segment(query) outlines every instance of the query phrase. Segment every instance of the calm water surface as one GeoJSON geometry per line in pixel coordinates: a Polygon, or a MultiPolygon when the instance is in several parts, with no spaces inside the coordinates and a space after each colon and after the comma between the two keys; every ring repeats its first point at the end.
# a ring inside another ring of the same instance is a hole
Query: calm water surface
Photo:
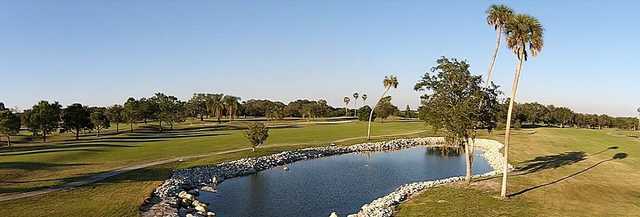
{"type": "MultiPolygon", "coordinates": [[[[463,155],[450,154],[445,156],[440,152],[424,147],[415,147],[392,152],[354,153],[296,162],[288,165],[289,171],[284,171],[282,166],[259,172],[255,174],[226,180],[219,185],[217,193],[202,193],[200,199],[210,204],[210,210],[214,211],[218,216],[229,217],[243,217],[247,216],[260,217],[277,217],[328,216],[333,210],[341,216],[357,212],[361,206],[389,193],[401,185],[413,182],[465,175],[465,163],[463,155]]],[[[491,171],[491,167],[482,156],[480,152],[476,152],[474,160],[474,174],[479,174],[491,171]]]]}

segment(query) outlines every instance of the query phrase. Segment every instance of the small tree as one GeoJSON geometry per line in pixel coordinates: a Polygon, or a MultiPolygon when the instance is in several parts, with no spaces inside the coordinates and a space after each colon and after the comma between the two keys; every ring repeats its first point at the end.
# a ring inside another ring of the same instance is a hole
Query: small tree
{"type": "Polygon", "coordinates": [[[91,114],[88,108],[78,103],[73,104],[66,107],[62,113],[62,118],[63,122],[62,127],[63,131],[70,131],[74,132],[76,140],[78,140],[80,132],[85,129],[91,128],[91,121],[90,116],[91,114]]]}
{"type": "Polygon", "coordinates": [[[40,101],[39,103],[33,106],[29,116],[29,126],[33,131],[34,133],[38,132],[42,132],[43,142],[46,142],[47,137],[51,132],[59,127],[59,124],[61,112],[61,106],[58,102],[50,103],[47,101],[40,101]]]}
{"type": "MultiPolygon", "coordinates": [[[[358,109],[358,120],[363,121],[367,121],[369,117],[369,115],[371,111],[371,107],[370,107],[367,105],[364,106],[358,109]]],[[[375,111],[371,117],[371,121],[375,121],[375,120],[377,116],[375,111]]]]}
{"type": "Polygon", "coordinates": [[[393,114],[399,111],[398,108],[391,103],[391,96],[387,96],[383,98],[382,98],[378,104],[377,105],[374,112],[375,113],[381,118],[381,122],[382,122],[387,118],[393,114]]]}
{"type": "Polygon", "coordinates": [[[357,102],[359,97],[359,93],[357,92],[356,91],[353,95],[354,99],[354,117],[357,117],[357,102]]]}
{"type": "Polygon", "coordinates": [[[123,118],[129,123],[130,127],[130,131],[133,132],[133,125],[140,117],[140,115],[139,104],[137,100],[131,97],[131,98],[126,99],[128,100],[124,103],[123,114],[123,118]]]}
{"type": "Polygon", "coordinates": [[[427,92],[421,97],[422,101],[421,112],[424,120],[436,129],[445,129],[445,133],[446,142],[451,146],[457,148],[464,148],[465,152],[466,168],[466,182],[471,182],[472,168],[473,140],[476,135],[476,128],[486,128],[491,131],[496,125],[496,115],[498,107],[497,97],[498,93],[497,88],[494,84],[489,88],[485,88],[481,86],[482,80],[481,76],[473,76],[469,71],[469,65],[464,61],[443,57],[437,60],[438,65],[432,68],[433,75],[427,72],[423,77],[415,86],[415,90],[427,92]]]}
{"type": "Polygon", "coordinates": [[[6,135],[7,139],[7,144],[10,148],[11,146],[11,136],[18,134],[20,129],[21,123],[20,117],[19,117],[15,114],[9,110],[4,109],[0,109],[0,134],[6,135]]]}
{"type": "Polygon", "coordinates": [[[91,114],[91,124],[92,122],[94,128],[97,132],[96,137],[100,137],[100,133],[102,129],[109,128],[110,126],[110,122],[108,118],[105,113],[104,109],[102,108],[96,108],[91,114]]]}
{"type": "Polygon", "coordinates": [[[246,131],[246,135],[248,139],[252,145],[252,151],[256,152],[255,151],[256,147],[261,145],[265,142],[269,135],[268,133],[268,129],[265,125],[265,124],[258,122],[254,122],[256,123],[249,123],[248,126],[248,130],[246,131]]]}
{"type": "Polygon", "coordinates": [[[119,123],[121,123],[125,121],[124,116],[124,110],[123,106],[117,104],[108,108],[106,114],[111,123],[115,123],[116,127],[116,133],[119,133],[119,123]]]}

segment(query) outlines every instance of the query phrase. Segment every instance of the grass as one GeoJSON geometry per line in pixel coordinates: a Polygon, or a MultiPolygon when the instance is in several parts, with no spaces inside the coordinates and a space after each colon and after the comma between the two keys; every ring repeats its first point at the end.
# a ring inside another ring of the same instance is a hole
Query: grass
{"type": "MultiPolygon", "coordinates": [[[[468,187],[458,184],[433,188],[401,205],[398,210],[398,216],[635,216],[640,212],[640,156],[640,141],[633,132],[610,129],[603,130],[538,128],[533,131],[525,130],[514,132],[510,154],[510,162],[519,168],[509,179],[509,192],[514,194],[508,201],[497,198],[500,180],[496,178],[479,181],[468,187]]],[[[25,144],[10,150],[0,149],[0,179],[4,182],[11,180],[34,181],[27,183],[3,183],[1,189],[5,192],[17,192],[60,183],[79,177],[124,165],[181,156],[248,147],[241,131],[233,128],[220,129],[211,127],[204,128],[192,126],[181,126],[175,131],[159,133],[153,131],[116,135],[98,140],[86,139],[77,143],[25,144]],[[42,181],[47,177],[54,177],[55,181],[42,181]],[[59,149],[63,151],[42,152],[59,149]],[[96,149],[91,152],[83,149],[96,149]]],[[[281,128],[272,129],[268,145],[255,152],[241,151],[223,155],[215,155],[133,171],[95,184],[33,197],[9,201],[0,202],[4,216],[136,216],[140,205],[150,192],[168,176],[170,170],[208,164],[328,143],[337,140],[342,140],[338,145],[347,145],[364,141],[361,137],[366,131],[366,123],[326,124],[294,124],[284,121],[281,128]]],[[[390,122],[374,126],[374,135],[408,133],[426,128],[420,122],[390,122]]],[[[502,141],[504,136],[499,132],[482,136],[502,141]]],[[[431,131],[415,133],[411,136],[431,136],[431,131]]]]}
{"type": "MultiPolygon", "coordinates": [[[[524,216],[531,214],[538,216],[640,216],[640,170],[640,140],[632,136],[634,133],[611,129],[601,130],[579,129],[537,128],[533,134],[514,134],[510,149],[510,162],[518,168],[509,179],[509,187],[510,199],[505,201],[497,199],[500,182],[499,177],[478,182],[468,188],[442,187],[429,190],[400,206],[398,216],[441,216],[445,215],[478,216],[524,216]],[[446,208],[432,208],[434,199],[447,201],[458,206],[446,206],[446,208]],[[468,208],[475,204],[482,204],[482,209],[468,208]],[[479,189],[485,192],[478,194],[479,189]],[[503,207],[511,207],[506,211],[503,207]]],[[[504,136],[498,133],[487,137],[502,141],[504,136]]]]}
{"type": "MultiPolygon", "coordinates": [[[[60,141],[44,144],[21,144],[9,149],[0,150],[0,191],[4,193],[13,193],[33,190],[58,185],[75,180],[103,171],[123,166],[170,158],[250,147],[242,132],[232,123],[223,128],[196,125],[178,126],[177,130],[160,132],[150,131],[140,131],[104,137],[99,139],[85,138],[80,141],[60,141]]],[[[271,129],[267,144],[256,152],[241,151],[223,155],[213,155],[190,160],[179,163],[163,165],[130,172],[95,184],[79,187],[72,190],[55,192],[39,196],[9,201],[0,202],[0,206],[5,212],[4,216],[85,216],[88,212],[93,216],[137,216],[139,206],[152,190],[163,181],[172,169],[189,167],[248,157],[313,146],[323,145],[340,139],[339,145],[355,144],[365,141],[366,123],[361,122],[334,124],[315,124],[307,122],[299,125],[295,122],[277,123],[278,128],[271,129]]],[[[424,124],[419,122],[388,122],[373,124],[372,135],[387,135],[411,133],[425,129],[424,124]]],[[[425,136],[428,132],[417,132],[412,136],[425,136]]],[[[392,137],[374,137],[374,139],[389,139],[392,137]]]]}

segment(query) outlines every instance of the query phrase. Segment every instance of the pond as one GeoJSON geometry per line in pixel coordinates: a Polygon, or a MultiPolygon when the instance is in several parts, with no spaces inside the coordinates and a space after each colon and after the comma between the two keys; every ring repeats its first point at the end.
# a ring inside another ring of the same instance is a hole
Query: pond
{"type": "MultiPolygon", "coordinates": [[[[432,180],[456,176],[461,176],[465,174],[465,164],[464,155],[459,155],[454,152],[443,153],[441,149],[436,149],[424,147],[414,147],[397,151],[385,152],[353,153],[291,163],[286,170],[282,167],[273,168],[250,175],[228,179],[220,184],[216,193],[208,193],[202,192],[199,199],[210,204],[209,209],[215,212],[217,216],[232,217],[250,216],[255,217],[270,217],[327,216],[334,211],[343,216],[357,212],[362,205],[369,203],[375,199],[390,193],[401,185],[419,181],[432,180]]],[[[476,151],[474,161],[474,174],[482,174],[492,170],[480,151],[476,151]]]]}

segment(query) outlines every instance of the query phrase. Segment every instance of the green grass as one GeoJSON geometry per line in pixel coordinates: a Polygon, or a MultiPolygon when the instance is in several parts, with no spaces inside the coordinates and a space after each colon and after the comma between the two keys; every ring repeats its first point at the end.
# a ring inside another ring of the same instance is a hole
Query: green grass
{"type": "MultiPolygon", "coordinates": [[[[357,122],[342,124],[322,125],[306,124],[299,127],[272,129],[267,145],[255,152],[243,151],[220,155],[216,155],[134,171],[94,184],[80,187],[67,191],[60,191],[33,197],[9,201],[0,202],[0,206],[3,210],[6,216],[86,216],[89,212],[91,216],[137,216],[139,207],[154,188],[164,180],[172,169],[211,164],[247,157],[263,155],[289,150],[325,144],[332,141],[341,140],[340,145],[344,145],[363,142],[363,138],[353,138],[362,136],[366,131],[366,123],[357,122]]],[[[20,180],[34,180],[49,176],[56,177],[75,177],[75,173],[87,174],[90,170],[106,169],[115,166],[179,156],[249,147],[241,130],[224,130],[216,133],[221,135],[200,136],[181,138],[172,138],[162,141],[124,143],[130,147],[95,147],[99,152],[71,151],[44,153],[35,153],[2,157],[0,161],[3,177],[16,177],[13,173],[19,174],[20,180]],[[24,166],[20,169],[11,166],[9,162],[32,162],[30,167],[24,166]],[[57,166],[51,165],[43,166],[38,164],[52,164],[45,162],[55,157],[57,166]],[[69,164],[83,164],[73,166],[69,164]]],[[[389,122],[381,125],[376,123],[373,129],[373,135],[394,134],[412,132],[425,129],[423,123],[415,122],[389,122]]],[[[3,190],[23,191],[37,188],[29,185],[10,184],[2,186],[3,190]]],[[[53,147],[70,146],[78,146],[84,144],[47,144],[53,147]]],[[[165,136],[171,132],[162,133],[146,133],[143,135],[161,135],[165,136]]],[[[429,132],[422,132],[412,136],[426,136],[429,132]]],[[[136,133],[117,137],[136,137],[136,133]]],[[[373,140],[391,139],[391,137],[381,138],[377,137],[373,140]]],[[[35,182],[42,185],[49,184],[51,182],[35,182]]],[[[110,144],[122,144],[120,143],[110,142],[110,144]]],[[[4,153],[12,153],[6,149],[4,153]]],[[[109,139],[102,139],[102,143],[109,139]]]]}
{"type": "MultiPolygon", "coordinates": [[[[31,144],[17,145],[11,149],[4,148],[0,150],[0,193],[12,193],[28,191],[62,184],[71,181],[84,178],[89,175],[129,165],[184,156],[195,155],[250,147],[243,130],[234,130],[238,127],[209,127],[203,128],[197,125],[191,126],[187,125],[173,131],[158,132],[152,131],[142,131],[111,136],[98,139],[86,138],[80,141],[58,142],[46,144],[35,143],[31,144]]],[[[354,123],[313,125],[315,124],[291,125],[271,130],[266,146],[298,145],[307,144],[312,145],[325,144],[336,140],[363,136],[366,132],[366,123],[361,122],[354,123]]],[[[424,129],[423,124],[418,122],[394,122],[382,124],[376,123],[373,127],[373,135],[404,133],[424,129]]],[[[347,142],[359,142],[365,139],[354,139],[347,142]]]]}
{"type": "MultiPolygon", "coordinates": [[[[522,216],[528,213],[538,216],[640,216],[640,153],[640,140],[627,135],[634,133],[611,129],[601,130],[577,129],[539,128],[532,134],[519,133],[513,136],[510,151],[510,163],[522,168],[528,165],[532,169],[519,171],[509,178],[509,192],[514,195],[507,201],[497,200],[500,179],[496,178],[478,182],[469,189],[454,189],[445,187],[428,190],[423,194],[400,206],[399,216],[432,216],[426,210],[436,210],[434,216],[449,214],[468,216],[484,216],[489,211],[496,211],[495,216],[522,216]],[[449,201],[460,206],[448,206],[446,210],[432,207],[434,198],[449,201]],[[477,201],[482,201],[484,209],[468,209],[468,204],[473,204],[477,201]],[[513,207],[514,212],[502,212],[504,206],[513,207]],[[627,154],[623,159],[612,159],[618,153],[627,154]],[[478,189],[483,189],[486,193],[478,194],[478,189]]],[[[489,137],[503,142],[503,136],[498,133],[489,137]]]]}

